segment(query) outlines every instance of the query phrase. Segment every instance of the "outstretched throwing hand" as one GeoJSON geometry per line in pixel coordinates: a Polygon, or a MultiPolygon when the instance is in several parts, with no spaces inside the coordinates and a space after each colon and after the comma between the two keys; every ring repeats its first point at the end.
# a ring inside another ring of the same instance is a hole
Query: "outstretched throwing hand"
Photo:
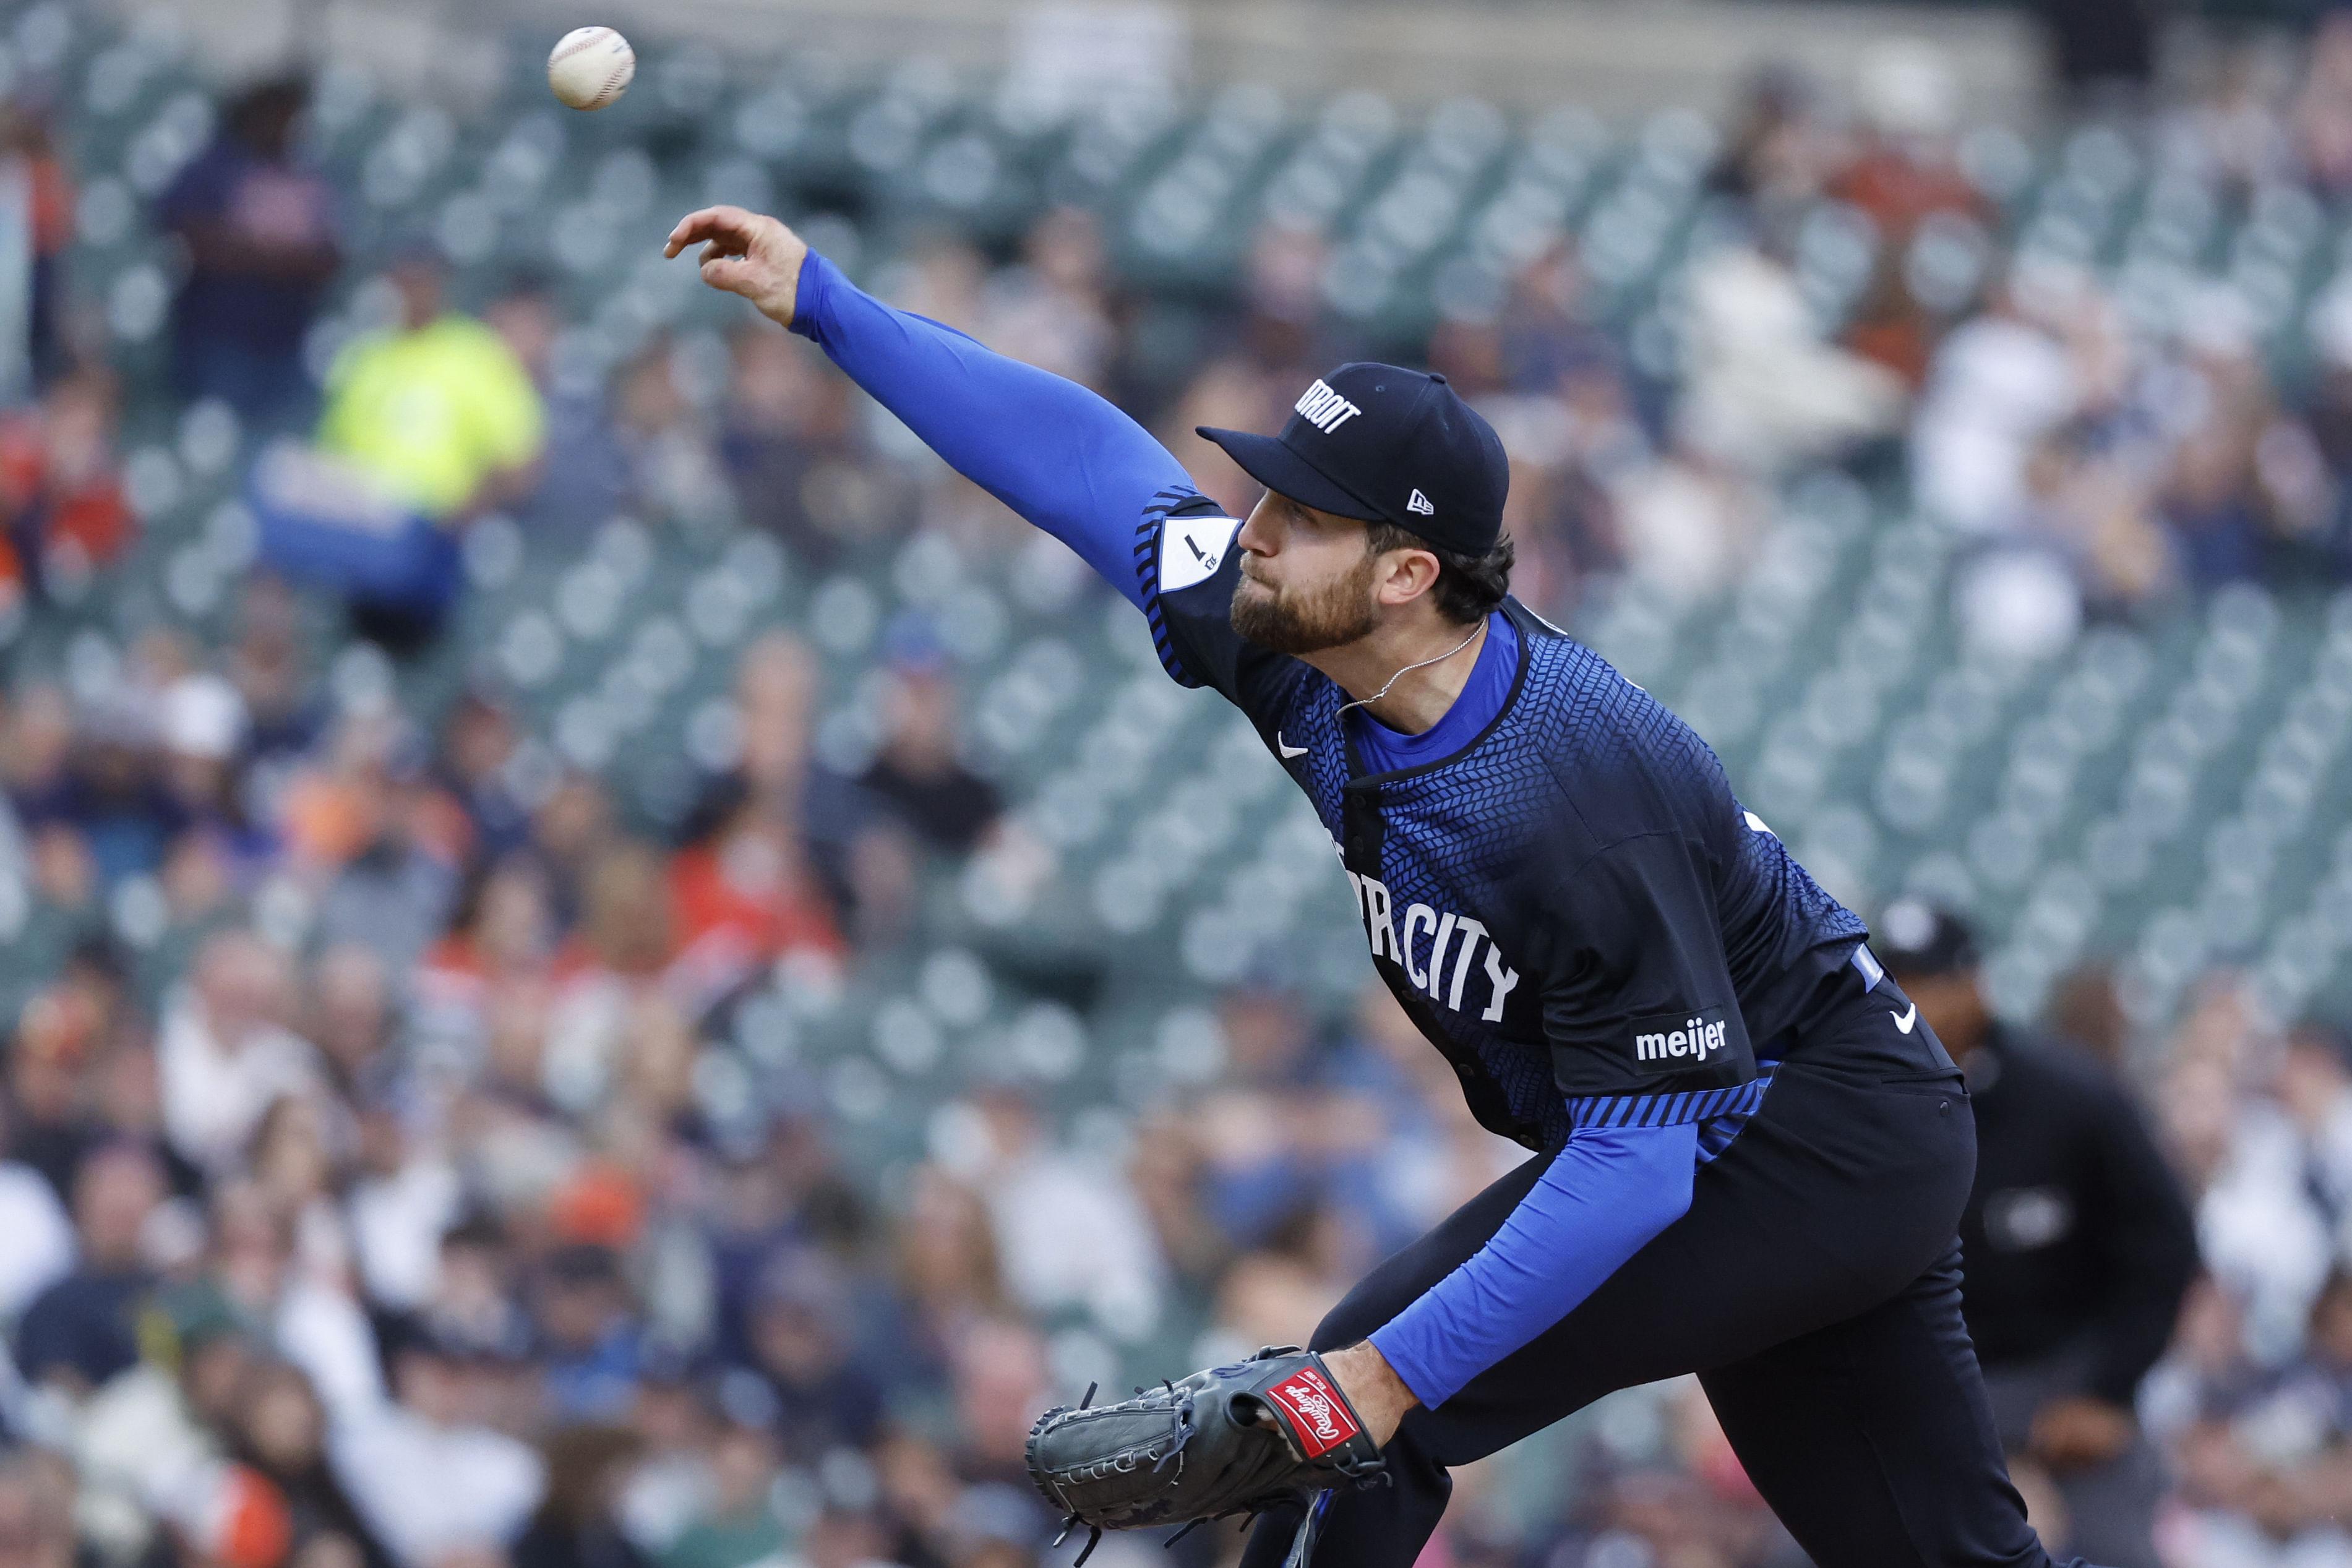
{"type": "Polygon", "coordinates": [[[809,246],[781,220],[736,206],[721,205],[698,210],[680,220],[668,237],[664,256],[674,259],[690,246],[703,244],[698,264],[701,278],[709,287],[741,296],[780,326],[791,326],[801,267],[809,246]]]}

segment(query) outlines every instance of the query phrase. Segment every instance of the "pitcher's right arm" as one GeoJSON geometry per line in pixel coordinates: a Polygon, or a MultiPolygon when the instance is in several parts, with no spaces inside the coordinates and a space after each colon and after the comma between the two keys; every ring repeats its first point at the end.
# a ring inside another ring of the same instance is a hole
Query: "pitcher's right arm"
{"type": "Polygon", "coordinates": [[[772,319],[813,340],[848,375],[952,466],[1027,520],[1064,541],[1130,601],[1144,607],[1147,589],[1137,565],[1137,525],[1148,507],[1166,509],[1197,495],[1182,465],[1139,425],[1097,394],[1060,377],[995,353],[963,333],[868,296],[778,220],[723,205],[688,214],[670,235],[665,252],[671,257],[701,242],[700,274],[709,286],[743,296],[772,319]]]}

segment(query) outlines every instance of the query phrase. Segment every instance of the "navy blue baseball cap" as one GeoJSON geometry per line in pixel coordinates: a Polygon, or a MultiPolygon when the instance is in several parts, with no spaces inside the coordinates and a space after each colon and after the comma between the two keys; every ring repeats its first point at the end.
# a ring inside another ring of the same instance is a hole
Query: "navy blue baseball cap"
{"type": "Polygon", "coordinates": [[[1507,458],[1494,429],[1438,375],[1376,362],[1353,362],[1340,366],[1306,390],[1279,436],[1196,426],[1261,485],[1311,507],[1349,517],[1389,522],[1445,550],[1475,557],[1491,549],[1499,535],[1509,477],[1507,458]]]}

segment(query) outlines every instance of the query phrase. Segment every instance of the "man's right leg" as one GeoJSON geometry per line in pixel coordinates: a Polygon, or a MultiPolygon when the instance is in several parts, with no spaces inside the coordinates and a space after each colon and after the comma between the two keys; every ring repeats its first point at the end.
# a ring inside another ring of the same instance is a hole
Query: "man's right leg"
{"type": "Polygon", "coordinates": [[[1943,1260],[1894,1298],[1854,1317],[1700,1375],[1700,1381],[1752,1481],[1819,1568],[2046,1568],[2051,1561],[2027,1523],[2022,1501],[2011,1485],[1960,1312],[1958,1245],[1943,1260]]]}

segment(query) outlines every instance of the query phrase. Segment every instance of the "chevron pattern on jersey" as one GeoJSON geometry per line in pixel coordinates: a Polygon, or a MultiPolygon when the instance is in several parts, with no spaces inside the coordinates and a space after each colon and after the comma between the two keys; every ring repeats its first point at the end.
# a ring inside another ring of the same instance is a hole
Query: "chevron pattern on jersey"
{"type": "Polygon", "coordinates": [[[1702,1157],[1717,1154],[1762,1099],[1764,1076],[1723,1089],[1644,1093],[1627,1051],[1547,1038],[1537,962],[1545,946],[1535,906],[1544,890],[1570,883],[1585,857],[1635,831],[1678,831],[1716,857],[1719,936],[1749,1036],[1760,1046],[1794,1018],[1789,977],[1813,949],[1865,936],[1864,925],[1821,889],[1773,836],[1742,811],[1712,750],[1675,716],[1589,649],[1514,607],[1524,647],[1521,683],[1495,727],[1454,758],[1381,779],[1371,789],[1376,831],[1367,832],[1364,805],[1349,821],[1350,765],[1341,713],[1347,695],[1321,674],[1240,684],[1267,696],[1250,716],[1271,749],[1277,734],[1305,754],[1279,758],[1310,799],[1349,872],[1376,963],[1463,1078],[1476,1108],[1480,1081],[1498,1092],[1507,1124],[1488,1126],[1534,1147],[1554,1146],[1577,1125],[1706,1124],[1702,1157]],[[1589,1092],[1613,1074],[1625,1092],[1589,1092]],[[1565,1074],[1588,1092],[1564,1097],[1565,1074]]]}

